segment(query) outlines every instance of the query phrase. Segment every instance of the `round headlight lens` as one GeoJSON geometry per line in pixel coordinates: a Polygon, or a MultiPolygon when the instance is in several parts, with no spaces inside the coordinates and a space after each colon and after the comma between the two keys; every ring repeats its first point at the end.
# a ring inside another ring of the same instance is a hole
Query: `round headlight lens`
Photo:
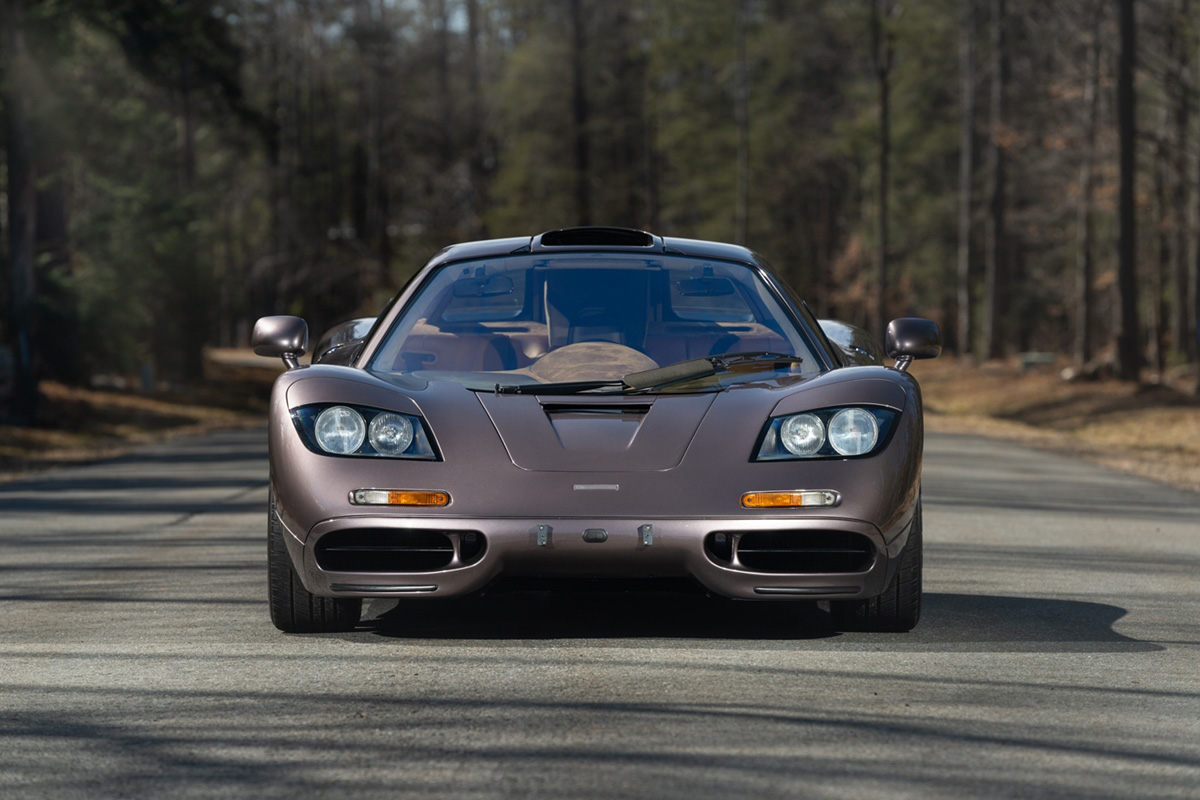
{"type": "Polygon", "coordinates": [[[414,439],[414,430],[413,425],[409,418],[399,414],[384,412],[375,416],[369,427],[369,440],[373,448],[379,453],[385,455],[400,455],[408,449],[414,439]]]}
{"type": "Polygon", "coordinates": [[[832,446],[839,454],[846,456],[857,456],[870,452],[878,442],[879,432],[879,425],[874,415],[864,409],[856,408],[847,408],[834,415],[829,424],[829,439],[832,446]]]}
{"type": "Polygon", "coordinates": [[[355,410],[344,406],[333,406],[322,411],[316,419],[314,429],[315,436],[318,444],[326,451],[335,454],[346,455],[354,452],[362,446],[366,435],[366,424],[362,416],[355,410]]]}
{"type": "Polygon", "coordinates": [[[799,456],[810,456],[816,454],[824,445],[826,438],[825,427],[819,418],[813,414],[806,413],[788,417],[783,420],[780,429],[780,440],[783,446],[789,453],[799,456]]]}

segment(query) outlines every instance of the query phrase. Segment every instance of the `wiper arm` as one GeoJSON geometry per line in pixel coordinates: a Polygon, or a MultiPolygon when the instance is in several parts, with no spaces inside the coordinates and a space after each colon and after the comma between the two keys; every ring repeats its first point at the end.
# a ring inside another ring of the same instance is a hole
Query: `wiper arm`
{"type": "Polygon", "coordinates": [[[689,360],[666,366],[628,374],[621,380],[495,385],[495,394],[569,395],[604,389],[618,389],[636,392],[665,388],[672,385],[732,371],[736,367],[748,365],[768,366],[774,369],[803,363],[802,357],[767,351],[749,351],[689,360]]]}
{"type": "Polygon", "coordinates": [[[745,351],[747,352],[729,353],[714,358],[723,362],[727,367],[750,363],[768,363],[781,366],[802,364],[804,360],[802,357],[770,351],[745,351]]]}
{"type": "Polygon", "coordinates": [[[578,380],[573,383],[547,384],[496,384],[496,395],[572,395],[597,389],[624,389],[624,381],[616,380],[578,380]]]}
{"type": "Polygon", "coordinates": [[[681,362],[667,366],[624,375],[623,382],[629,389],[640,390],[658,388],[677,383],[717,374],[719,370],[718,358],[701,358],[681,362]]]}
{"type": "Polygon", "coordinates": [[[802,357],[767,351],[747,351],[684,361],[664,367],[627,374],[622,381],[632,391],[642,391],[664,388],[668,386],[731,371],[735,367],[749,364],[768,365],[773,369],[803,363],[802,357]]]}

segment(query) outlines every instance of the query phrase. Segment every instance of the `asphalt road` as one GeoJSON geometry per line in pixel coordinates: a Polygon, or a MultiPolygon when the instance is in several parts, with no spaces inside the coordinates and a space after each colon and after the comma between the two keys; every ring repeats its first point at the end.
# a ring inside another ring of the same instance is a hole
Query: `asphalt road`
{"type": "Polygon", "coordinates": [[[777,605],[735,604],[688,596],[512,596],[446,605],[369,604],[367,625],[347,635],[285,636],[270,626],[265,603],[265,435],[247,431],[162,445],[113,462],[0,486],[0,798],[601,798],[1065,798],[1200,797],[1200,497],[1027,449],[965,437],[931,436],[925,469],[926,612],[912,634],[835,634],[822,613],[777,605]]]}

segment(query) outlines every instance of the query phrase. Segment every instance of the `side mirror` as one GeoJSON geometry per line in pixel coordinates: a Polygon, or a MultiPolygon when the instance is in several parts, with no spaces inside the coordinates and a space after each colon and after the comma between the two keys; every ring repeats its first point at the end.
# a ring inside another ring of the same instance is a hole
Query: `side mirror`
{"type": "Polygon", "coordinates": [[[298,358],[307,352],[308,344],[308,326],[302,318],[291,316],[268,316],[260,318],[256,323],[252,335],[251,342],[254,352],[258,355],[268,357],[280,357],[290,370],[299,367],[298,358]]]}
{"type": "Polygon", "coordinates": [[[896,369],[906,372],[912,360],[934,358],[940,355],[942,349],[940,332],[936,323],[922,318],[900,318],[890,322],[886,332],[885,350],[888,356],[896,360],[896,369]]]}

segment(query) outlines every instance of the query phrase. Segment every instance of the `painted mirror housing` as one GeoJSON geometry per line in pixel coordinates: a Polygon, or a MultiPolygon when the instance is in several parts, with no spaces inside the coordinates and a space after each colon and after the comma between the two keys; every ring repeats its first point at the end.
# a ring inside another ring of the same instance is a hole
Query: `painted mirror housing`
{"type": "Polygon", "coordinates": [[[251,345],[256,355],[281,357],[289,368],[298,367],[298,358],[307,352],[308,344],[308,326],[302,318],[291,316],[267,316],[259,319],[256,323],[252,334],[251,345]]]}
{"type": "Polygon", "coordinates": [[[885,349],[888,356],[897,360],[897,368],[903,371],[913,359],[926,359],[938,357],[942,351],[941,336],[937,324],[930,320],[919,318],[901,318],[890,321],[886,332],[885,349]]]}

